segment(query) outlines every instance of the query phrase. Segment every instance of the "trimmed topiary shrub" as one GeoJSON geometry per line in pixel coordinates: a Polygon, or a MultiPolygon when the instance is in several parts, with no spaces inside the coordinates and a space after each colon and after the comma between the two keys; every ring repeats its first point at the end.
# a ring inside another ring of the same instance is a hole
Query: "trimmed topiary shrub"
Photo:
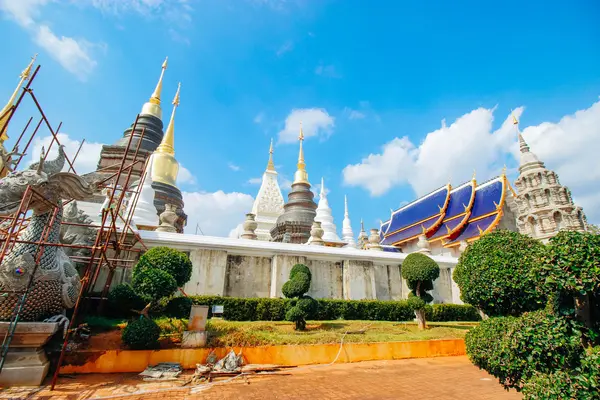
{"type": "Polygon", "coordinates": [[[142,255],[133,270],[133,277],[140,273],[146,269],[160,269],[170,274],[175,280],[178,287],[182,287],[188,282],[191,277],[192,268],[192,264],[188,256],[184,253],[180,251],[166,247],[155,247],[150,249],[142,255]]]}
{"type": "MultiPolygon", "coordinates": [[[[352,320],[397,321],[409,321],[414,319],[414,313],[406,300],[394,301],[358,300],[316,299],[318,306],[314,320],[335,320],[339,319],[352,320]]],[[[224,305],[224,319],[239,321],[285,321],[286,310],[290,308],[292,299],[260,298],[238,298],[215,296],[189,296],[194,304],[211,306],[224,305]]],[[[427,319],[431,321],[478,321],[480,317],[476,310],[469,305],[434,304],[426,306],[427,319]]],[[[212,308],[209,308],[209,317],[212,316],[212,308]]]]}
{"type": "Polygon", "coordinates": [[[189,318],[193,301],[190,297],[172,297],[168,302],[165,308],[165,313],[168,317],[175,318],[189,318]]]}
{"type": "Polygon", "coordinates": [[[130,348],[135,350],[154,349],[158,347],[158,341],[160,334],[160,328],[155,322],[147,318],[140,318],[129,323],[124,329],[122,335],[122,342],[130,348]]]}
{"type": "Polygon", "coordinates": [[[468,354],[473,363],[498,378],[500,383],[507,388],[514,388],[520,390],[525,382],[537,372],[547,374],[559,369],[571,369],[577,366],[583,351],[580,328],[576,322],[550,314],[543,310],[524,313],[520,318],[492,318],[483,322],[478,326],[467,332],[465,340],[468,354]]]}
{"type": "Polygon", "coordinates": [[[132,279],[132,286],[135,292],[143,299],[148,301],[157,302],[162,298],[172,295],[177,289],[177,282],[171,275],[163,270],[152,268],[147,268],[137,272],[132,279]]]}
{"type": "Polygon", "coordinates": [[[524,400],[560,400],[567,399],[590,400],[599,399],[600,385],[600,347],[589,348],[586,354],[581,360],[581,364],[572,371],[565,371],[559,370],[549,374],[545,374],[537,372],[527,381],[523,387],[524,400]]]}
{"type": "MultiPolygon", "coordinates": [[[[556,236],[550,239],[548,250],[537,267],[532,272],[532,279],[540,283],[541,288],[553,297],[554,311],[562,315],[574,317],[584,324],[591,331],[598,329],[600,304],[597,297],[600,293],[600,235],[570,231],[560,231],[556,236]]],[[[593,341],[598,332],[590,332],[593,341]]]]}
{"type": "Polygon", "coordinates": [[[420,329],[426,328],[426,322],[425,307],[427,303],[433,301],[433,297],[426,291],[433,290],[433,281],[439,277],[440,270],[436,262],[426,255],[419,253],[412,253],[407,256],[402,264],[402,276],[407,282],[408,287],[412,290],[408,298],[408,305],[414,311],[420,329]]]}
{"type": "Polygon", "coordinates": [[[134,290],[129,284],[122,284],[115,286],[109,293],[108,298],[108,302],[112,315],[127,316],[132,314],[132,310],[142,310],[147,304],[134,290]]]}
{"type": "Polygon", "coordinates": [[[529,274],[536,266],[545,250],[545,246],[537,240],[515,232],[501,230],[484,235],[478,240],[470,244],[461,256],[452,277],[459,287],[461,292],[461,299],[466,303],[473,305],[489,316],[505,316],[510,315],[517,316],[527,311],[533,311],[543,308],[546,300],[544,294],[537,290],[535,281],[529,279],[529,274]]]}
{"type": "Polygon", "coordinates": [[[480,321],[481,317],[475,307],[468,305],[446,304],[435,304],[432,306],[426,306],[426,319],[433,322],[454,321],[480,321]]]}
{"type": "Polygon", "coordinates": [[[295,330],[304,330],[306,327],[306,319],[315,316],[318,308],[318,302],[305,294],[310,289],[311,277],[311,273],[307,266],[300,264],[295,264],[290,271],[290,279],[282,286],[282,293],[288,298],[293,298],[290,304],[291,308],[286,313],[286,320],[295,322],[295,330]]]}

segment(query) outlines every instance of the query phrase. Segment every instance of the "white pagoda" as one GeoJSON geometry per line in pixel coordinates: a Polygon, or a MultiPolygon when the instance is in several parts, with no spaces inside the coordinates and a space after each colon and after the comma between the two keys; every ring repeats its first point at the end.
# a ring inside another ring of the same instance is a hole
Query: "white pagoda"
{"type": "Polygon", "coordinates": [[[346,243],[348,247],[356,247],[356,241],[355,241],[350,219],[349,216],[348,207],[347,196],[345,196],[345,211],[343,223],[342,234],[342,240],[346,243]]]}
{"type": "Polygon", "coordinates": [[[322,177],[319,199],[318,207],[317,207],[315,220],[321,222],[321,226],[324,231],[322,239],[326,242],[343,244],[337,233],[337,229],[333,219],[332,212],[327,200],[326,191],[324,184],[324,180],[322,177]]]}

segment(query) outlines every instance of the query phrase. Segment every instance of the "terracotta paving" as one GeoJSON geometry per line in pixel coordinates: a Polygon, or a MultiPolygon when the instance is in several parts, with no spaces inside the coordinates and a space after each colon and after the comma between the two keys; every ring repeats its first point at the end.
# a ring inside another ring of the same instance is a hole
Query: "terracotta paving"
{"type": "Polygon", "coordinates": [[[291,369],[276,375],[255,376],[249,377],[246,383],[243,378],[202,388],[198,393],[197,388],[180,387],[181,381],[155,383],[144,382],[135,374],[107,374],[79,375],[75,377],[61,377],[54,392],[50,392],[46,386],[39,389],[11,389],[0,392],[0,399],[51,399],[55,400],[106,399],[146,400],[151,399],[187,399],[210,400],[244,399],[255,400],[282,399],[288,400],[303,399],[359,400],[402,399],[417,398],[421,400],[461,399],[521,399],[519,393],[505,391],[493,377],[473,366],[466,357],[441,357],[439,358],[380,361],[305,367],[291,369]]]}

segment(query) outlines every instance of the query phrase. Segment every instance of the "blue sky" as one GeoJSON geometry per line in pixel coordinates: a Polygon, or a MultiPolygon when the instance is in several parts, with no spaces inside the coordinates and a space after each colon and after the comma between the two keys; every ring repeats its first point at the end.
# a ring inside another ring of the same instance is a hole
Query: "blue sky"
{"type": "MultiPolygon", "coordinates": [[[[3,60],[0,64],[0,92],[8,98],[30,56],[36,52],[42,67],[34,88],[52,122],[64,121],[62,130],[72,142],[85,138],[88,143],[80,168],[93,168],[99,144],[116,142],[147,100],[156,83],[164,56],[170,56],[163,92],[163,112],[166,120],[178,81],[183,83],[175,130],[177,158],[186,169],[181,180],[192,232],[197,221],[206,234],[226,235],[249,209],[259,187],[254,183],[266,166],[270,137],[276,139],[275,160],[286,197],[286,181],[292,179],[297,156],[296,121],[302,118],[307,136],[305,151],[309,178],[314,185],[324,176],[339,231],[343,217],[343,196],[347,193],[355,234],[363,217],[368,229],[389,217],[389,210],[451,180],[456,185],[470,178],[475,168],[480,181],[500,173],[505,163],[514,180],[516,143],[513,127],[504,123],[513,108],[520,117],[522,132],[540,158],[559,173],[562,183],[569,186],[591,222],[600,223],[600,168],[596,160],[600,139],[600,4],[595,1],[556,1],[450,2],[446,1],[412,2],[342,0],[0,0],[0,34],[3,39],[3,60]]],[[[15,119],[22,125],[26,111],[15,119]]]]}

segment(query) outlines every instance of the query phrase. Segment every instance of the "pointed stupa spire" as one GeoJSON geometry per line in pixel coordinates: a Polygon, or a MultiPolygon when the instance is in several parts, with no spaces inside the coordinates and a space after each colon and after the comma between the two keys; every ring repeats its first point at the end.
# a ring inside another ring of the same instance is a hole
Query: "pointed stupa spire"
{"type": "Polygon", "coordinates": [[[306,165],[304,160],[304,156],[303,147],[304,136],[302,128],[302,124],[300,121],[300,130],[298,140],[299,138],[299,153],[297,167],[297,171],[295,172],[293,184],[300,183],[304,183],[309,184],[308,179],[308,175],[306,171],[306,165]]]}
{"type": "Polygon", "coordinates": [[[24,82],[28,80],[30,76],[33,65],[37,57],[37,54],[35,54],[26,68],[22,72],[20,75],[20,80],[14,91],[5,106],[0,111],[0,143],[5,142],[8,138],[6,131],[8,120],[10,114],[10,110],[14,105],[15,101],[22,86],[24,82]]]}
{"type": "Polygon", "coordinates": [[[176,110],[180,102],[180,90],[181,84],[179,84],[173,102],[173,108],[170,120],[166,131],[160,144],[153,154],[152,179],[155,182],[160,182],[177,188],[176,181],[179,169],[179,164],[175,158],[174,139],[174,123],[176,110]]]}
{"type": "Polygon", "coordinates": [[[321,222],[321,226],[324,231],[323,240],[327,242],[339,242],[341,241],[337,233],[337,229],[332,216],[332,211],[328,203],[325,186],[324,185],[324,177],[321,181],[321,186],[318,206],[316,212],[315,221],[321,222]]]}
{"type": "Polygon", "coordinates": [[[274,153],[273,146],[273,139],[271,139],[269,151],[269,158],[266,170],[268,171],[275,172],[275,168],[273,160],[273,151],[274,153]]]}
{"type": "Polygon", "coordinates": [[[164,75],[168,65],[168,57],[166,57],[162,65],[161,73],[157,84],[148,102],[144,104],[142,109],[141,114],[147,114],[152,115],[162,120],[161,98],[163,82],[164,75]]]}
{"type": "Polygon", "coordinates": [[[173,107],[171,117],[167,129],[161,142],[156,151],[156,152],[161,153],[165,153],[169,154],[173,156],[175,154],[174,145],[174,122],[175,118],[176,110],[180,103],[180,91],[181,83],[179,83],[175,96],[172,103],[173,107]]]}
{"type": "Polygon", "coordinates": [[[345,195],[345,210],[343,223],[342,236],[342,240],[347,243],[348,247],[356,247],[356,243],[354,237],[349,216],[347,197],[345,195]]]}
{"type": "Polygon", "coordinates": [[[519,122],[515,115],[511,113],[512,117],[515,128],[517,133],[519,144],[520,154],[521,152],[519,169],[522,173],[522,170],[540,167],[544,168],[544,165],[533,152],[531,152],[530,148],[524,139],[519,128],[519,122]]]}
{"type": "Polygon", "coordinates": [[[361,218],[360,224],[361,222],[361,229],[358,238],[358,244],[360,248],[365,248],[365,247],[368,242],[368,235],[365,230],[364,227],[363,219],[361,218]]]}

